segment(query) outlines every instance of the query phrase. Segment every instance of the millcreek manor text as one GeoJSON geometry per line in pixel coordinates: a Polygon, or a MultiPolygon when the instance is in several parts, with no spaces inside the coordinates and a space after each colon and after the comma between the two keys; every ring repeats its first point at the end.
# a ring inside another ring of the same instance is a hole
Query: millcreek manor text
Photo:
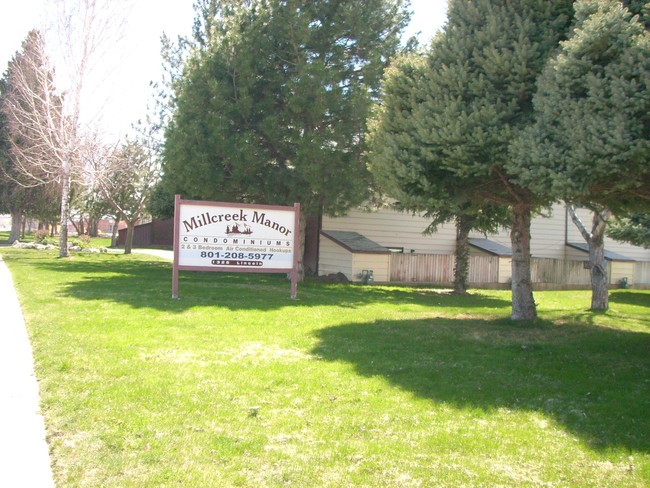
{"type": "MultiPolygon", "coordinates": [[[[212,214],[205,212],[198,216],[192,217],[188,220],[182,220],[186,232],[208,225],[223,222],[249,222],[248,218],[251,214],[245,214],[243,209],[239,209],[239,212],[222,214],[212,214]]],[[[272,221],[266,217],[264,212],[259,212],[254,210],[250,222],[263,225],[277,231],[286,236],[293,232],[277,222],[272,221]]]]}

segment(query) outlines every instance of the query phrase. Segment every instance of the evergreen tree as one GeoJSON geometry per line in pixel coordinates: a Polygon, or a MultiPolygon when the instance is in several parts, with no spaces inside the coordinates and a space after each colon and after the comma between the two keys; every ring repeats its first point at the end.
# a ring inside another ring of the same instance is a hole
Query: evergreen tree
{"type": "Polygon", "coordinates": [[[402,0],[351,0],[347,2],[282,0],[261,0],[230,2],[205,0],[197,18],[194,49],[184,66],[183,76],[175,80],[171,122],[167,129],[163,157],[165,186],[173,193],[180,193],[189,198],[289,205],[298,200],[308,214],[339,214],[366,198],[370,184],[369,174],[362,160],[362,138],[370,105],[377,95],[381,75],[388,60],[398,49],[400,32],[408,18],[402,0]]]}
{"type": "MultiPolygon", "coordinates": [[[[455,255],[454,284],[455,293],[466,293],[469,271],[469,235],[471,231],[490,232],[507,223],[509,218],[506,206],[487,203],[483,197],[475,198],[476,193],[466,178],[460,177],[431,157],[429,149],[431,141],[427,127],[426,101],[432,98],[438,99],[443,93],[431,93],[438,86],[427,77],[435,76],[429,68],[426,58],[421,54],[411,54],[396,60],[384,76],[382,101],[371,122],[368,140],[369,150],[369,166],[381,190],[397,201],[393,204],[400,210],[422,213],[432,221],[424,233],[433,233],[438,225],[450,221],[455,221],[457,232],[455,255]]],[[[432,47],[434,51],[439,38],[432,47]]]]}
{"type": "Polygon", "coordinates": [[[650,248],[650,213],[634,212],[626,217],[613,220],[610,224],[607,232],[610,237],[620,241],[628,242],[634,245],[643,247],[647,249],[650,248]]]}
{"type": "MultiPolygon", "coordinates": [[[[6,207],[12,214],[12,240],[17,238],[23,215],[47,214],[52,215],[58,211],[45,212],[42,205],[52,203],[49,196],[60,195],[61,216],[67,206],[67,198],[63,198],[60,190],[70,178],[61,162],[70,156],[61,146],[68,129],[67,119],[63,115],[62,105],[63,97],[57,94],[54,84],[54,72],[46,57],[43,34],[33,29],[28,34],[21,47],[11,61],[2,81],[0,103],[0,110],[2,155],[3,197],[6,207]]],[[[67,235],[61,234],[60,255],[67,255],[67,235]]]]}
{"type": "MultiPolygon", "coordinates": [[[[536,190],[550,191],[556,198],[592,209],[598,216],[611,211],[624,217],[629,211],[647,211],[650,207],[650,94],[648,87],[650,76],[650,34],[643,23],[617,0],[579,0],[575,3],[576,23],[571,38],[562,44],[562,50],[548,64],[539,81],[539,88],[534,100],[537,121],[513,148],[513,172],[518,172],[521,184],[536,190]]],[[[592,309],[606,309],[608,305],[607,280],[603,244],[605,225],[599,225],[599,235],[589,236],[592,274],[592,309]]],[[[639,9],[638,2],[629,2],[633,8],[639,9]]]]}
{"type": "Polygon", "coordinates": [[[422,95],[415,113],[421,145],[418,157],[423,163],[419,184],[424,188],[442,174],[465,180],[467,193],[473,200],[508,206],[511,210],[512,278],[512,318],[516,320],[535,319],[536,313],[530,274],[530,222],[534,212],[552,202],[549,197],[533,192],[518,183],[510,167],[510,148],[522,131],[534,121],[532,102],[536,81],[546,61],[566,36],[572,19],[572,0],[535,1],[521,0],[478,0],[472,1],[450,0],[447,23],[443,32],[427,52],[427,72],[422,95]]]}

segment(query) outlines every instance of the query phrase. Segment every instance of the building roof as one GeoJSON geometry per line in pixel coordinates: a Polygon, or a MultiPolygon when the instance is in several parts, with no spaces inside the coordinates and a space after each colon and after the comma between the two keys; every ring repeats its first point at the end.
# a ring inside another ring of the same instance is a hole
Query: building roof
{"type": "MultiPolygon", "coordinates": [[[[609,251],[605,250],[604,253],[605,259],[612,261],[623,261],[634,262],[635,260],[614,252],[609,251]]],[[[584,252],[589,254],[589,245],[585,242],[567,242],[566,245],[570,247],[584,252]]]]}
{"type": "Polygon", "coordinates": [[[486,239],[469,238],[469,244],[472,246],[489,253],[497,256],[504,257],[512,257],[512,251],[510,247],[504,245],[497,242],[486,239]]]}
{"type": "Polygon", "coordinates": [[[356,232],[348,231],[343,231],[323,230],[321,233],[349,251],[353,253],[363,253],[386,254],[390,254],[391,251],[388,248],[384,247],[356,232]]]}

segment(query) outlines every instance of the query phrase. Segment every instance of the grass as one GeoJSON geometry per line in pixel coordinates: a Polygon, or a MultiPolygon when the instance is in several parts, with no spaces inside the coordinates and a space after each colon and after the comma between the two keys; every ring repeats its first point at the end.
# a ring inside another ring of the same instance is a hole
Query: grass
{"type": "Polygon", "coordinates": [[[171,264],[141,255],[75,255],[69,259],[56,259],[56,253],[1,249],[18,289],[33,346],[57,485],[117,487],[162,486],[573,486],[649,486],[650,474],[650,291],[615,290],[607,313],[588,312],[589,291],[536,292],[541,320],[524,324],[510,322],[509,292],[475,290],[470,297],[457,297],[436,289],[389,286],[362,287],[307,282],[299,286],[299,300],[289,300],[289,284],[284,276],[181,272],[180,300],[171,300],[171,264]]]}

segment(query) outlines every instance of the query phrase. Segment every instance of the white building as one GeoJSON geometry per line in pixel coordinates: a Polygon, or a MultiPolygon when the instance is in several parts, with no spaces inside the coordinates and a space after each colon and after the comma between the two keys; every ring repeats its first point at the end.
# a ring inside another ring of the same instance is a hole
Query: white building
{"type": "MultiPolygon", "coordinates": [[[[456,231],[452,223],[439,226],[437,232],[431,235],[421,234],[430,222],[422,217],[387,209],[381,209],[374,212],[354,210],[344,217],[332,218],[323,216],[318,244],[318,275],[325,275],[340,272],[352,281],[363,281],[371,270],[375,282],[414,282],[448,284],[452,282],[456,231]]],[[[533,280],[537,288],[550,287],[588,287],[590,283],[587,245],[562,204],[555,204],[549,217],[539,216],[534,218],[531,225],[531,251],[533,280]]],[[[509,230],[504,229],[496,234],[486,236],[479,233],[470,234],[472,249],[470,261],[470,284],[490,286],[501,285],[506,286],[510,279],[511,257],[509,230]]],[[[650,250],[606,238],[605,247],[611,286],[618,286],[624,278],[629,284],[641,287],[650,287],[650,250]]],[[[588,228],[591,224],[591,212],[583,209],[577,213],[588,228]]]]}

